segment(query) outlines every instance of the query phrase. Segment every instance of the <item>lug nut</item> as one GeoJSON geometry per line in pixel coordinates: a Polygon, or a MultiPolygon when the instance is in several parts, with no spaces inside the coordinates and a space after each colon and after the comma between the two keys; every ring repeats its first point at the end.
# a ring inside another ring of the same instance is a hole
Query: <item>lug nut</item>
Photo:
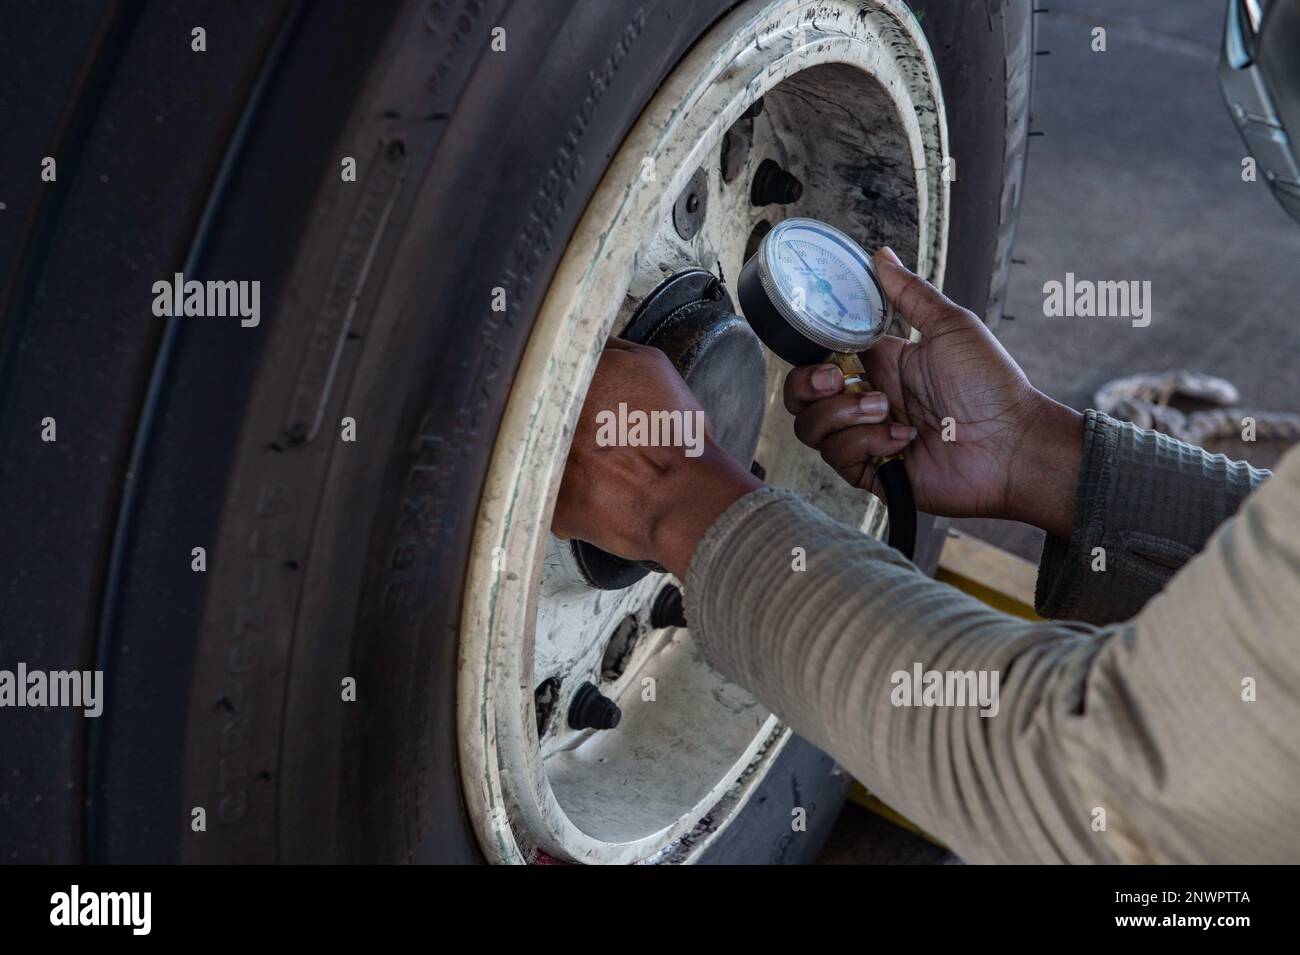
{"type": "Polygon", "coordinates": [[[587,682],[580,687],[573,698],[568,714],[568,720],[570,727],[576,730],[587,729],[612,729],[618,726],[621,719],[621,710],[618,705],[606,697],[591,683],[587,682]]]}
{"type": "Polygon", "coordinates": [[[684,612],[682,595],[680,589],[671,585],[659,592],[652,605],[650,615],[650,622],[652,627],[658,629],[669,627],[686,628],[687,624],[684,612]]]}
{"type": "Polygon", "coordinates": [[[702,167],[695,171],[685,188],[674,203],[673,212],[673,220],[676,230],[681,238],[688,241],[694,238],[703,225],[707,210],[708,180],[705,171],[702,167]]]}
{"type": "Polygon", "coordinates": [[[751,202],[753,206],[764,206],[772,204],[787,204],[797,201],[802,195],[803,185],[796,177],[781,168],[777,162],[771,159],[765,159],[759,166],[755,174],[751,190],[751,202]]]}

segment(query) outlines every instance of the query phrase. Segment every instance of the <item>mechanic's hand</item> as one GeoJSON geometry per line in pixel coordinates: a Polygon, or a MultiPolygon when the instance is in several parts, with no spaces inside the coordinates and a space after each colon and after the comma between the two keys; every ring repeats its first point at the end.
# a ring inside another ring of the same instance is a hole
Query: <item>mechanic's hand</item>
{"type": "Polygon", "coordinates": [[[902,318],[922,333],[919,344],[888,335],[861,356],[874,395],[843,394],[843,373],[834,365],[796,367],[786,378],[784,396],[800,440],[814,448],[848,483],[869,489],[875,474],[867,458],[902,452],[919,509],[942,516],[983,516],[1026,521],[1068,538],[1083,441],[1081,415],[1038,392],[984,324],[904,267],[890,249],[883,249],[873,258],[884,289],[902,318]],[[879,400],[885,399],[891,423],[880,423],[879,400]]]}
{"type": "Polygon", "coordinates": [[[762,483],[721,449],[706,430],[702,453],[690,457],[684,447],[600,446],[597,417],[603,411],[617,412],[620,401],[632,410],[702,412],[700,404],[665,354],[658,349],[611,337],[605,349],[589,389],[575,432],[556,505],[551,529],[558,537],[584,540],[627,559],[654,559],[682,579],[699,539],[730,504],[762,483]]]}

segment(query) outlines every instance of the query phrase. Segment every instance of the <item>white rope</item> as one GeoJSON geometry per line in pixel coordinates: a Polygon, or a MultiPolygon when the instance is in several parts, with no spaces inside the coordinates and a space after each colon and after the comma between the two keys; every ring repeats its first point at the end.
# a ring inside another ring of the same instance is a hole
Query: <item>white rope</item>
{"type": "Polygon", "coordinates": [[[1227,438],[1241,440],[1249,419],[1253,419],[1255,427],[1254,439],[1290,443],[1300,442],[1300,415],[1284,412],[1252,411],[1235,407],[1240,398],[1237,388],[1227,380],[1198,372],[1176,370],[1163,373],[1145,373],[1114,380],[1101,387],[1095,395],[1094,406],[1112,417],[1132,422],[1142,428],[1157,430],[1196,445],[1203,445],[1209,440],[1227,438]],[[1184,412],[1170,405],[1177,397],[1221,406],[1213,409],[1184,412]]]}

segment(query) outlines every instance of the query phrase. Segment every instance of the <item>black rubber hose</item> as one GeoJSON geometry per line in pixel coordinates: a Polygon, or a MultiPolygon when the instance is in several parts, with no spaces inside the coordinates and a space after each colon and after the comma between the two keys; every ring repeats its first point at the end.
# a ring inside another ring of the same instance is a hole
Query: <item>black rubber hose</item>
{"type": "Polygon", "coordinates": [[[911,561],[914,556],[917,526],[917,511],[911,484],[902,460],[896,458],[883,463],[876,472],[886,501],[888,518],[888,543],[911,561]]]}

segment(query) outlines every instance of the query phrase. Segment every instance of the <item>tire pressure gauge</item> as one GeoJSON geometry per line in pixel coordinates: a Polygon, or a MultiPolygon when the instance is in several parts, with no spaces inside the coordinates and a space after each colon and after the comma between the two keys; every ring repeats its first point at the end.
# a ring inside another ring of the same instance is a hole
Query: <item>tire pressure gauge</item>
{"type": "MultiPolygon", "coordinates": [[[[861,392],[869,389],[858,354],[869,349],[884,335],[894,314],[867,252],[845,233],[816,219],[794,218],[782,221],[763,237],[758,250],[742,268],[738,283],[738,294],[744,316],[764,344],[792,366],[833,362],[844,371],[846,392],[861,392]]],[[[910,559],[914,553],[917,517],[911,485],[900,455],[871,461],[888,505],[890,543],[910,559]]]]}
{"type": "Polygon", "coordinates": [[[893,314],[867,253],[844,232],[816,220],[793,217],[782,222],[765,235],[756,254],[746,264],[740,276],[738,291],[745,316],[764,343],[787,362],[797,365],[827,361],[827,353],[854,354],[867,350],[885,333],[893,314]]]}

